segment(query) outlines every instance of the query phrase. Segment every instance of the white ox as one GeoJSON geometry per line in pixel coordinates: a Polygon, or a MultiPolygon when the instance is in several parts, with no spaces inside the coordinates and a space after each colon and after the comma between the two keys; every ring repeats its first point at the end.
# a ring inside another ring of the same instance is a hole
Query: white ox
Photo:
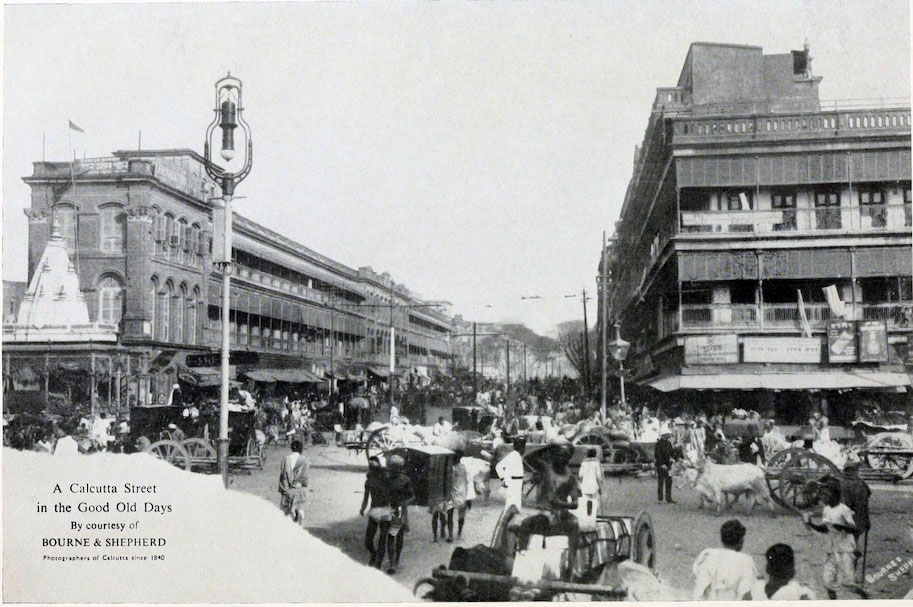
{"type": "Polygon", "coordinates": [[[731,507],[730,496],[734,503],[744,493],[749,499],[749,511],[753,510],[759,499],[767,503],[773,517],[775,513],[774,506],[765,478],[765,473],[763,469],[753,464],[744,463],[725,465],[717,464],[705,458],[694,464],[679,459],[672,468],[671,473],[679,478],[679,488],[692,487],[697,491],[700,499],[699,508],[715,503],[718,516],[724,506],[731,507]]]}

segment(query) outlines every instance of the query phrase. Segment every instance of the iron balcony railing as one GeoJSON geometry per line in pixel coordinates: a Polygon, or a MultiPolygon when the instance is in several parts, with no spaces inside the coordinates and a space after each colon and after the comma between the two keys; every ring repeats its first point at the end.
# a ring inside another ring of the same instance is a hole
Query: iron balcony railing
{"type": "MultiPolygon", "coordinates": [[[[798,304],[704,304],[682,305],[680,309],[669,310],[662,315],[659,330],[660,338],[679,332],[733,330],[770,331],[802,330],[801,320],[798,304]]],[[[889,330],[910,329],[913,325],[913,302],[895,302],[891,303],[846,303],[847,319],[858,321],[884,321],[889,330]]],[[[804,306],[806,318],[811,329],[817,331],[826,330],[831,314],[827,304],[811,303],[804,306]]]]}
{"type": "Polygon", "coordinates": [[[909,229],[913,224],[913,205],[907,203],[852,206],[805,208],[787,208],[764,210],[726,211],[681,211],[681,234],[702,233],[730,233],[773,234],[816,233],[827,231],[871,232],[909,229]]]}

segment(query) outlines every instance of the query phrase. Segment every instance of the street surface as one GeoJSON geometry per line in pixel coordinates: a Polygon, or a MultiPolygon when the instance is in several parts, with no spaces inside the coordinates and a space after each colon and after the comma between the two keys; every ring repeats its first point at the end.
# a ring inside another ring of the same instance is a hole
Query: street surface
{"type": "MultiPolygon", "coordinates": [[[[758,507],[749,515],[741,504],[717,518],[713,511],[699,510],[694,492],[673,490],[674,504],[657,504],[655,481],[649,477],[608,479],[609,496],[606,502],[606,513],[635,516],[642,509],[651,515],[656,531],[658,577],[672,586],[689,589],[693,586],[692,563],[703,548],[719,546],[719,527],[728,518],[738,518],[747,528],[744,552],[751,554],[763,574],[764,553],[770,545],[780,542],[790,544],[796,553],[798,578],[812,588],[820,598],[827,598],[820,580],[824,553],[824,537],[804,528],[799,517],[779,509],[776,519],[758,507]]],[[[305,453],[311,464],[309,519],[308,530],[316,537],[339,548],[356,560],[366,563],[368,556],[364,546],[365,518],[358,516],[367,465],[364,453],[349,453],[345,449],[331,446],[308,446],[305,453]]],[[[913,587],[913,493],[906,487],[902,490],[875,490],[870,504],[872,523],[868,547],[867,574],[878,578],[866,586],[872,598],[900,598],[913,587]]],[[[462,539],[449,544],[441,540],[432,544],[431,519],[426,507],[410,508],[411,529],[407,535],[400,570],[393,576],[410,590],[418,579],[428,576],[433,568],[447,563],[454,546],[468,547],[481,543],[488,544],[503,505],[503,498],[497,480],[491,480],[492,495],[488,505],[477,499],[468,515],[462,539]]],[[[265,471],[232,475],[232,488],[258,495],[278,505],[279,461],[289,452],[285,446],[269,446],[265,471]]],[[[841,594],[838,598],[856,598],[850,594],[841,594]]]]}

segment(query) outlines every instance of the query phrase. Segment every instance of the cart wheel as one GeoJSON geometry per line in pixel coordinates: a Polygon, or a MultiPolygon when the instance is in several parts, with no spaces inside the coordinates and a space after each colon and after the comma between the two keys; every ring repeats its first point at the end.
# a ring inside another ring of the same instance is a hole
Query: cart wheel
{"type": "Polygon", "coordinates": [[[191,457],[187,450],[178,442],[171,440],[160,440],[150,445],[144,452],[152,455],[184,470],[191,471],[192,463],[191,457]]]}
{"type": "Polygon", "coordinates": [[[913,475],[913,457],[910,453],[913,448],[909,436],[898,433],[881,433],[872,438],[866,446],[866,461],[871,468],[878,470],[884,470],[896,473],[906,479],[913,475]],[[898,451],[896,454],[891,451],[898,451]]]}
{"type": "Polygon", "coordinates": [[[601,447],[604,451],[609,448],[610,442],[604,435],[592,432],[588,432],[575,437],[572,442],[574,445],[595,446],[601,447]]]}
{"type": "Polygon", "coordinates": [[[214,447],[209,442],[199,438],[191,438],[183,440],[181,444],[188,452],[193,459],[217,459],[217,453],[214,447]]]}
{"type": "Polygon", "coordinates": [[[365,443],[365,451],[368,459],[375,456],[379,457],[383,455],[388,451],[400,445],[392,436],[389,430],[389,426],[385,425],[373,431],[368,437],[365,443]]]}
{"type": "Polygon", "coordinates": [[[632,531],[632,549],[631,560],[650,569],[651,571],[655,570],[656,563],[655,532],[651,517],[645,512],[640,512],[635,519],[632,531]]]}
{"type": "Polygon", "coordinates": [[[786,462],[778,477],[779,482],[778,491],[780,500],[775,500],[788,508],[802,510],[818,504],[818,493],[813,484],[825,476],[840,476],[840,471],[835,464],[825,457],[813,452],[802,449],[795,449],[795,453],[786,462]]]}
{"type": "Polygon", "coordinates": [[[264,460],[261,446],[258,442],[255,437],[250,437],[247,442],[246,447],[246,458],[249,462],[252,458],[256,458],[255,466],[261,471],[263,468],[264,460]]]}
{"type": "Polygon", "coordinates": [[[503,511],[499,518],[492,536],[489,547],[498,550],[507,556],[513,556],[513,551],[510,545],[510,535],[508,531],[508,527],[512,520],[518,515],[519,511],[514,505],[512,505],[503,511]]]}
{"type": "Polygon", "coordinates": [[[267,453],[264,445],[258,445],[259,455],[259,469],[262,470],[264,469],[267,459],[267,453]]]}
{"type": "Polygon", "coordinates": [[[523,483],[521,490],[521,499],[524,503],[528,502],[532,504],[536,503],[538,498],[539,486],[543,481],[541,472],[527,460],[523,459],[523,468],[524,472],[523,483]]]}
{"type": "Polygon", "coordinates": [[[765,478],[767,484],[771,495],[774,501],[778,504],[785,507],[790,507],[781,497],[781,489],[780,474],[787,463],[801,452],[806,450],[799,448],[788,448],[775,453],[767,460],[765,478]]]}

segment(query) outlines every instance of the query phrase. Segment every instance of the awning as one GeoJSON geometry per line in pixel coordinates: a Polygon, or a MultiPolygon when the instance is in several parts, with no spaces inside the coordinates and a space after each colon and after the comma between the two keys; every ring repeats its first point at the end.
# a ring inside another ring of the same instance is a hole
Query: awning
{"type": "Polygon", "coordinates": [[[255,381],[263,382],[308,383],[323,383],[325,380],[303,369],[271,369],[255,369],[244,372],[244,375],[255,381]]]}
{"type": "Polygon", "coordinates": [[[390,375],[389,369],[382,367],[368,367],[367,370],[370,373],[379,378],[384,379],[388,378],[390,375]]]}
{"type": "Polygon", "coordinates": [[[673,375],[648,381],[644,383],[662,392],[668,392],[683,389],[705,389],[716,390],[723,389],[744,390],[763,389],[786,390],[825,389],[889,389],[910,386],[911,382],[907,374],[898,372],[886,372],[838,371],[840,370],[804,373],[738,374],[698,375],[673,375]]]}
{"type": "Polygon", "coordinates": [[[313,375],[302,369],[270,369],[269,373],[278,381],[289,383],[321,383],[325,381],[313,375]]]}
{"type": "Polygon", "coordinates": [[[255,381],[262,382],[272,383],[277,381],[270,371],[258,369],[256,370],[251,370],[244,372],[244,375],[251,379],[255,381]]]}

